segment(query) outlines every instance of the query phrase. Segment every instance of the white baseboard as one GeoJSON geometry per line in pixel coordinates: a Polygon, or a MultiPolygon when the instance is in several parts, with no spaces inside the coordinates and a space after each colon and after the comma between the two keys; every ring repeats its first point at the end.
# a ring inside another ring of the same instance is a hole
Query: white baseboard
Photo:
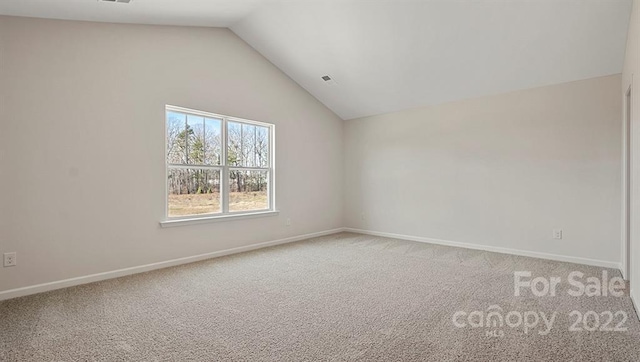
{"type": "Polygon", "coordinates": [[[209,259],[234,254],[268,247],[337,233],[344,231],[344,227],[330,230],[302,235],[229,249],[203,254],[155,263],[100,273],[57,281],[30,286],[3,291],[0,292],[0,301],[19,297],[34,294],[95,282],[155,270],[209,259]]]}
{"type": "Polygon", "coordinates": [[[621,263],[576,257],[552,254],[499,247],[444,240],[421,237],[398,234],[351,228],[344,228],[344,231],[369,235],[393,238],[421,242],[440,245],[458,247],[507,254],[544,259],[565,262],[595,266],[621,270],[621,263]]]}
{"type": "Polygon", "coordinates": [[[583,258],[497,247],[421,237],[375,231],[351,228],[339,228],[320,232],[302,235],[271,241],[187,257],[139,266],[51,282],[3,291],[0,292],[0,301],[43,292],[125,276],[204,260],[234,254],[268,247],[342,232],[349,232],[435,244],[501,253],[580,264],[616,269],[621,270],[621,263],[619,263],[583,258]]]}

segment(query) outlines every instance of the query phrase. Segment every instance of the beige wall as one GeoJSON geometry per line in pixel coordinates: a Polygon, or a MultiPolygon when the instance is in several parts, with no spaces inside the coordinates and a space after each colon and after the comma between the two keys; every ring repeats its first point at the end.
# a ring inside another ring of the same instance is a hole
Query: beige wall
{"type": "MultiPolygon", "coordinates": [[[[634,0],[627,42],[627,47],[620,94],[624,96],[633,82],[632,93],[632,103],[631,148],[632,152],[631,183],[631,254],[632,258],[630,279],[631,283],[631,291],[636,303],[640,302],[640,227],[640,181],[640,137],[640,89],[638,86],[637,74],[640,69],[639,44],[640,39],[639,28],[640,25],[639,2],[634,0]]],[[[623,260],[627,257],[622,255],[623,260]]]]}
{"type": "Polygon", "coordinates": [[[342,227],[342,173],[343,125],[340,119],[230,31],[224,29],[123,25],[0,17],[0,186],[0,252],[18,251],[18,267],[0,269],[0,291],[199,254],[342,227]],[[165,217],[164,109],[165,103],[274,123],[277,129],[277,204],[280,216],[164,229],[157,224],[165,217]],[[285,227],[286,217],[292,218],[292,226],[285,227]]]}
{"type": "Polygon", "coordinates": [[[605,265],[617,265],[620,261],[621,227],[621,76],[605,77],[521,91],[348,121],[345,128],[345,218],[347,227],[493,247],[603,261],[605,265]],[[554,227],[564,229],[563,240],[551,239],[554,227]]]}
{"type": "Polygon", "coordinates": [[[637,65],[637,11],[635,7],[624,75],[598,78],[343,122],[227,29],[102,24],[0,17],[0,188],[0,252],[18,251],[18,267],[0,269],[0,291],[179,258],[347,226],[355,228],[469,243],[484,247],[506,248],[594,260],[615,264],[621,261],[621,94],[637,65]],[[164,215],[164,104],[171,104],[277,124],[277,187],[279,216],[163,229],[158,226],[164,215]],[[553,228],[564,229],[563,241],[550,238],[553,228]],[[294,225],[284,226],[289,216],[294,225]]]}

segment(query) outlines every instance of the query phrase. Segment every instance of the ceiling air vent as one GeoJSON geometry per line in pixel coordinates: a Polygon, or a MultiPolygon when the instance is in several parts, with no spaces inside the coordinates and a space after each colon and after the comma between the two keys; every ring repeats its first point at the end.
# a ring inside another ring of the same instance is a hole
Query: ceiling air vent
{"type": "Polygon", "coordinates": [[[325,75],[321,77],[325,84],[330,85],[335,85],[337,84],[333,78],[329,75],[325,75]]]}
{"type": "Polygon", "coordinates": [[[98,2],[102,2],[117,3],[129,3],[133,0],[98,0],[98,2]]]}

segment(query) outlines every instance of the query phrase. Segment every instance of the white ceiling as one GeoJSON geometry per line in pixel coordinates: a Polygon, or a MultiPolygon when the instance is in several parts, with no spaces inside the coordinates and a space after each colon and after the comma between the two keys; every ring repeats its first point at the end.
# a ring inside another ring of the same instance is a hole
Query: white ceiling
{"type": "Polygon", "coordinates": [[[90,0],[0,0],[0,14],[68,19],[135,23],[230,27],[236,33],[307,90],[344,119],[348,119],[492,94],[619,73],[622,68],[632,0],[296,0],[132,0],[131,4],[111,4],[90,0]],[[330,74],[338,83],[329,87],[320,77],[330,74]]]}
{"type": "Polygon", "coordinates": [[[9,15],[60,19],[126,23],[194,26],[228,27],[246,16],[252,11],[261,5],[269,2],[269,0],[131,0],[130,4],[101,2],[97,0],[0,0],[0,14],[9,15]]]}
{"type": "Polygon", "coordinates": [[[285,2],[266,7],[233,25],[231,29],[345,120],[348,119],[468,98],[619,73],[622,69],[631,5],[629,1],[554,0],[550,1],[477,0],[473,1],[403,1],[285,2]],[[334,87],[325,85],[320,77],[328,73],[339,83],[334,87]]]}

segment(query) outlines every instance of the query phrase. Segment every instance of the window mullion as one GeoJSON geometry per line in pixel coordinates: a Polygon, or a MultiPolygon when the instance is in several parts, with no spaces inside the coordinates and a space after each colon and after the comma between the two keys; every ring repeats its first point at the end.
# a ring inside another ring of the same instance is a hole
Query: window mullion
{"type": "Polygon", "coordinates": [[[266,172],[271,171],[271,168],[248,167],[230,166],[229,165],[229,169],[241,171],[264,171],[266,172]]]}
{"type": "Polygon", "coordinates": [[[229,171],[227,151],[228,151],[228,144],[227,146],[228,139],[227,118],[224,116],[222,124],[222,148],[221,153],[222,157],[221,164],[223,166],[221,174],[221,180],[220,184],[222,204],[222,213],[226,215],[229,211],[229,194],[230,190],[229,177],[229,171]]]}
{"type": "Polygon", "coordinates": [[[275,129],[273,124],[268,130],[268,155],[269,177],[268,193],[269,207],[272,211],[276,208],[275,202],[275,177],[274,173],[275,165],[275,129]]]}
{"type": "Polygon", "coordinates": [[[185,138],[185,163],[188,164],[189,162],[189,145],[188,138],[189,140],[188,117],[189,117],[186,113],[185,116],[185,130],[184,134],[185,138]]]}
{"type": "Polygon", "coordinates": [[[175,164],[169,164],[166,166],[170,169],[189,169],[210,170],[222,170],[223,166],[217,166],[199,165],[195,165],[175,164]]]}

